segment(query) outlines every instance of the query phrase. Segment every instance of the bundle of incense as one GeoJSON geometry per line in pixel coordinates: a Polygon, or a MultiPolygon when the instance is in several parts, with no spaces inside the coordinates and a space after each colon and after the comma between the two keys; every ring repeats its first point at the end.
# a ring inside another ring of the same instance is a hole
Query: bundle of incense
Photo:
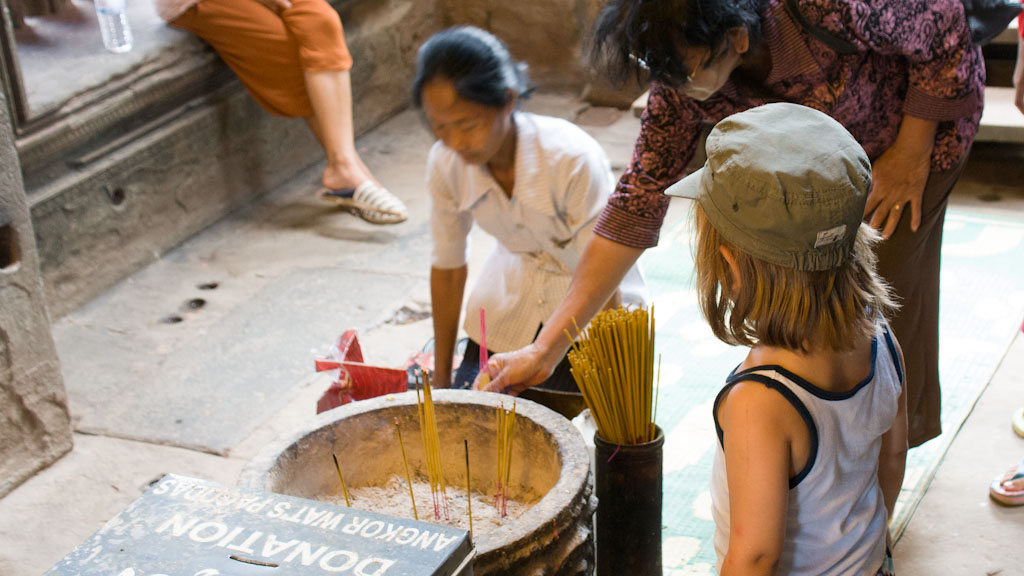
{"type": "Polygon", "coordinates": [[[423,392],[421,401],[420,394],[419,380],[417,378],[417,397],[420,426],[428,475],[433,499],[435,519],[440,519],[441,511],[443,506],[445,520],[449,520],[449,513],[437,425],[432,397],[429,374],[425,371],[420,373],[423,379],[423,392]]]}
{"type": "Polygon", "coordinates": [[[507,516],[507,500],[509,492],[508,486],[510,477],[512,442],[514,434],[515,414],[515,401],[513,401],[511,412],[505,410],[503,403],[497,408],[496,434],[497,438],[497,484],[495,500],[495,506],[501,517],[507,516]]]}
{"type": "Polygon", "coordinates": [[[571,372],[593,416],[601,438],[608,442],[622,445],[638,444],[653,441],[656,434],[655,422],[654,355],[655,322],[652,305],[649,313],[644,307],[628,311],[621,307],[599,312],[582,334],[577,326],[578,337],[575,341],[568,335],[573,346],[568,356],[572,368],[571,372]]]}
{"type": "Polygon", "coordinates": [[[394,423],[401,451],[405,473],[407,477],[407,482],[414,515],[414,519],[418,520],[418,513],[416,508],[412,482],[405,451],[398,419],[396,417],[394,423]]]}
{"type": "Polygon", "coordinates": [[[482,389],[487,386],[490,382],[488,367],[488,355],[486,337],[485,310],[481,306],[480,311],[481,341],[479,360],[478,383],[479,388],[482,389]]]}

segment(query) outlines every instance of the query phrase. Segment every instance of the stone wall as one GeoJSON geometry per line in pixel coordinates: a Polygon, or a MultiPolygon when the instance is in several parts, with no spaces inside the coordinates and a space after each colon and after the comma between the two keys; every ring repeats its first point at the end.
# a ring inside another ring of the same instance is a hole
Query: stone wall
{"type": "Polygon", "coordinates": [[[585,78],[581,64],[581,48],[584,35],[584,0],[542,0],[511,2],[504,0],[442,0],[446,25],[469,24],[488,30],[506,42],[513,57],[529,63],[531,80],[549,90],[578,90],[585,78]]]}
{"type": "Polygon", "coordinates": [[[64,388],[45,304],[37,254],[23,188],[6,98],[0,94],[0,498],[20,483],[70,450],[72,446],[70,420],[64,388]]]}
{"type": "Polygon", "coordinates": [[[503,0],[441,0],[444,8],[445,25],[470,24],[492,32],[506,42],[513,57],[526,62],[529,66],[531,80],[542,89],[575,93],[590,104],[626,108],[643,92],[643,87],[634,83],[623,86],[613,85],[591,66],[587,57],[593,25],[606,2],[602,0],[529,0],[514,2],[503,0]]]}

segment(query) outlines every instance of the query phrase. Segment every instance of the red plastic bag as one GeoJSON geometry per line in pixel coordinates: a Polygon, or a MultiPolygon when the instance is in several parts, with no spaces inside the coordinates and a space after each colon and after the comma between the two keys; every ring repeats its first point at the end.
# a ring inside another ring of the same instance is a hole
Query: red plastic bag
{"type": "Polygon", "coordinates": [[[339,339],[337,345],[326,358],[315,358],[316,372],[338,370],[337,377],[317,402],[317,414],[356,400],[361,400],[388,394],[404,392],[408,389],[407,370],[373,366],[364,363],[355,330],[351,329],[344,332],[339,339]]]}

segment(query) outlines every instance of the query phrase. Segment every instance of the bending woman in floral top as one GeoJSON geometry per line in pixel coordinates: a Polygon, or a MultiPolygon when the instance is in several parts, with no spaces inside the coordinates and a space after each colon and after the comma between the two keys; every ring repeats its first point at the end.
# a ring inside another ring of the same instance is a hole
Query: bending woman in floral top
{"type": "Polygon", "coordinates": [[[981,116],[985,74],[980,48],[973,47],[960,0],[795,0],[796,17],[787,10],[785,0],[668,0],[657,2],[615,0],[604,10],[597,27],[597,50],[620,74],[644,66],[653,82],[632,160],[600,218],[565,299],[531,346],[490,359],[491,389],[515,392],[542,380],[566,349],[563,328],[592,318],[642,250],[656,245],[669,201],[662,190],[682,177],[699,144],[703,126],[740,111],[772,101],[787,101],[819,109],[842,123],[866,150],[873,164],[873,185],[864,218],[887,238],[879,247],[880,271],[894,288],[903,306],[892,326],[905,346],[911,447],[940,434],[938,368],[938,291],[941,236],[948,196],[961,171],[981,116]],[[854,53],[840,53],[831,47],[835,40],[855,46],[854,53]]]}

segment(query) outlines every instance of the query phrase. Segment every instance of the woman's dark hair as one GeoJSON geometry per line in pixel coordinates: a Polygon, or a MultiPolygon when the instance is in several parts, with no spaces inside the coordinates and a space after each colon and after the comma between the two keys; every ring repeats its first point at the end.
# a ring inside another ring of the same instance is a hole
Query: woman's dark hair
{"type": "Polygon", "coordinates": [[[593,62],[606,69],[613,80],[623,81],[633,74],[642,81],[646,73],[654,80],[671,85],[678,85],[686,79],[690,71],[686,70],[680,50],[687,47],[708,47],[713,55],[720,53],[728,43],[728,29],[735,27],[746,27],[752,47],[760,41],[761,33],[760,15],[768,0],[612,0],[598,17],[590,53],[593,62]]]}
{"type": "Polygon", "coordinates": [[[470,26],[460,26],[446,29],[434,35],[423,44],[418,53],[416,74],[412,87],[413,102],[417,108],[422,107],[422,92],[425,84],[438,77],[451,81],[460,98],[499,109],[510,101],[510,92],[518,95],[521,99],[527,97],[530,91],[525,64],[512,59],[504,43],[489,32],[470,26]]]}

